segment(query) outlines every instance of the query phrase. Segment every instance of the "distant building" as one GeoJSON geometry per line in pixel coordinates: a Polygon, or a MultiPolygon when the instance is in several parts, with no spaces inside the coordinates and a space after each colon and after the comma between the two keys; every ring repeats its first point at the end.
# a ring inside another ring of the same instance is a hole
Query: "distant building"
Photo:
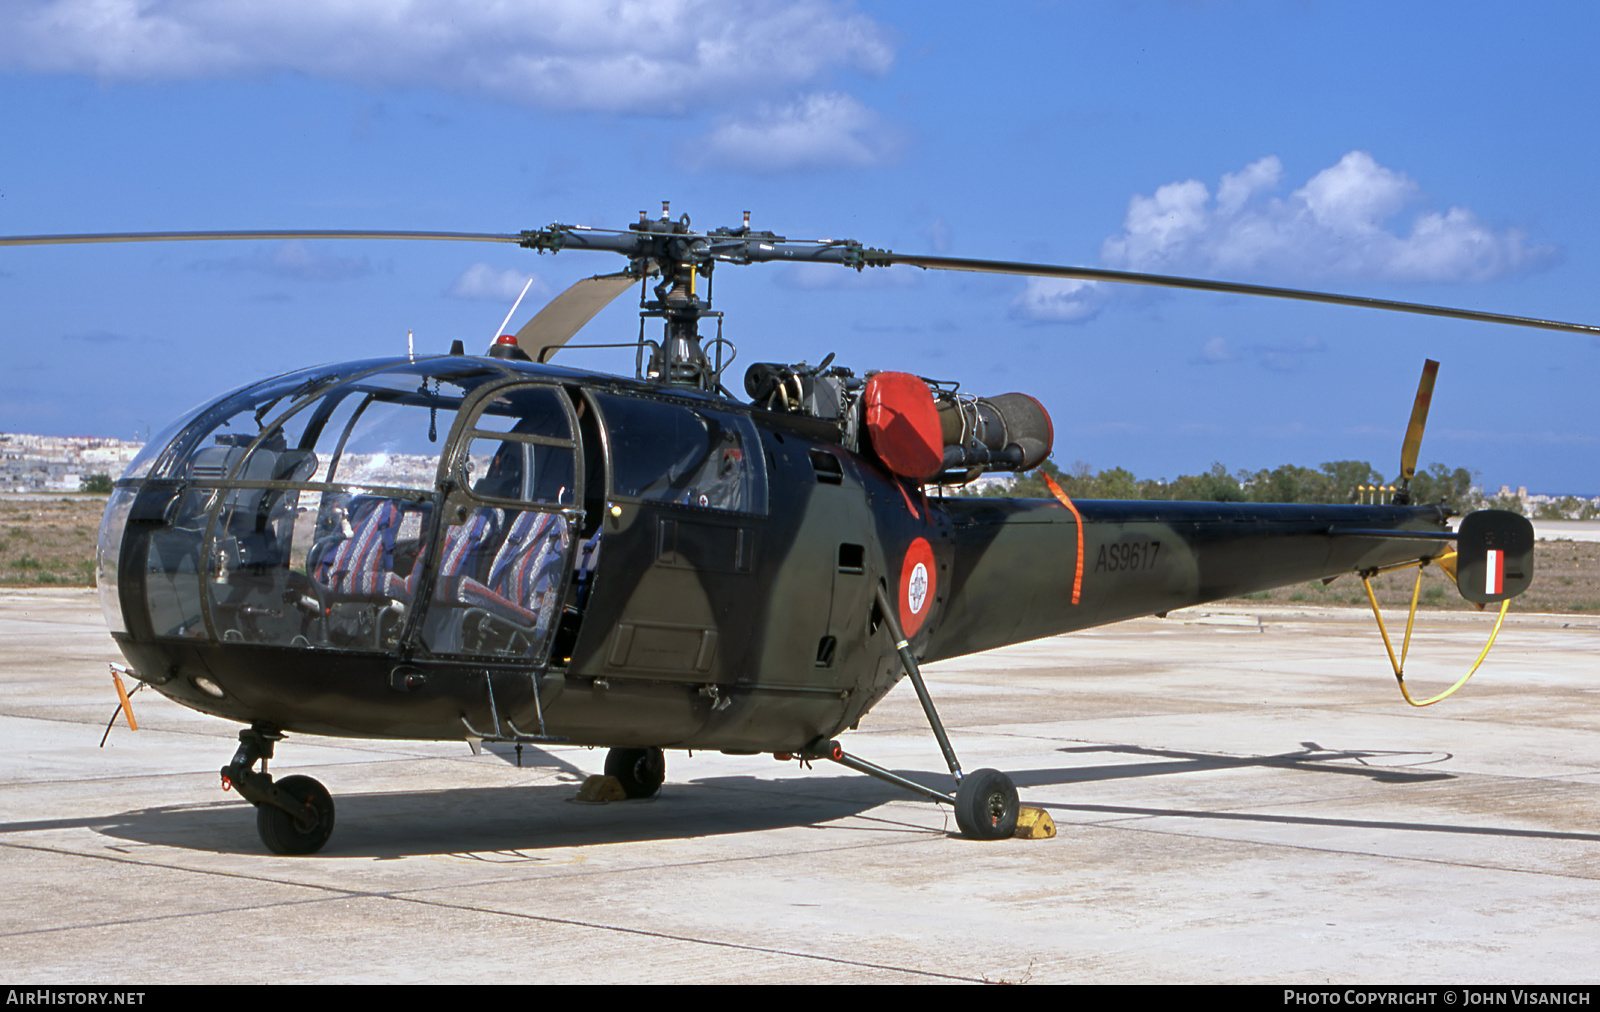
{"type": "Polygon", "coordinates": [[[98,473],[119,477],[145,444],[103,437],[77,436],[65,437],[18,433],[0,433],[0,491],[49,491],[76,492],[87,475],[98,473]]]}

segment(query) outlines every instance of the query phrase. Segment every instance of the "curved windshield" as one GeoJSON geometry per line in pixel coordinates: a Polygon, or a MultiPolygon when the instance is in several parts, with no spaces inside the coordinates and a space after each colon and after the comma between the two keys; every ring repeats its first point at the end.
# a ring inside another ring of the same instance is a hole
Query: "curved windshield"
{"type": "Polygon", "coordinates": [[[208,401],[186,413],[168,424],[147,441],[122,474],[121,479],[133,479],[146,477],[154,467],[157,460],[191,419],[223,398],[219,398],[213,401],[208,401]]]}
{"type": "Polygon", "coordinates": [[[452,358],[414,362],[362,363],[290,374],[237,392],[202,409],[162,453],[149,475],[185,481],[161,524],[149,537],[145,595],[156,635],[340,649],[388,649],[398,642],[413,604],[429,542],[442,451],[461,403],[479,384],[504,374],[483,365],[452,358]]]}
{"type": "Polygon", "coordinates": [[[553,643],[570,641],[598,550],[598,531],[580,544],[585,491],[579,425],[591,406],[550,381],[521,378],[499,363],[451,357],[349,364],[301,371],[232,392],[195,410],[152,445],[114,493],[102,531],[97,568],[106,615],[117,631],[151,630],[157,637],[319,649],[393,652],[404,642],[431,653],[543,663],[553,643]],[[120,601],[136,609],[121,623],[120,601]]]}
{"type": "MultiPolygon", "coordinates": [[[[210,445],[238,446],[242,452],[231,459],[236,462],[247,445],[269,425],[268,415],[275,406],[289,407],[283,403],[286,397],[293,403],[295,391],[306,392],[335,383],[352,368],[373,363],[358,363],[348,367],[331,369],[324,367],[302,370],[246,387],[204,405],[185,419],[175,437],[153,455],[147,472],[151,477],[216,479],[226,475],[216,473],[216,467],[227,463],[214,454],[197,461],[196,455],[210,445]]],[[[154,439],[145,452],[160,444],[154,439]]],[[[130,466],[129,476],[134,477],[134,466],[130,466]]]]}

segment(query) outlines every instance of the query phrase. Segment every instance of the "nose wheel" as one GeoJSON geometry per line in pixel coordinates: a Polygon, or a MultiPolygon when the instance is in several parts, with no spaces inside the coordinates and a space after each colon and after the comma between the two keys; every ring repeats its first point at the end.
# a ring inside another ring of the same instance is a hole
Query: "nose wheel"
{"type": "Polygon", "coordinates": [[[220,771],[224,789],[233,789],[257,808],[257,829],[262,841],[271,852],[282,855],[307,855],[319,851],[331,836],[334,826],[334,804],[328,790],[314,778],[296,775],[274,782],[266,769],[276,743],[283,735],[271,729],[253,728],[239,733],[240,744],[232,761],[220,771]],[[262,764],[259,771],[253,769],[257,760],[262,764]]]}
{"type": "Polygon", "coordinates": [[[334,805],[330,794],[322,784],[313,778],[298,775],[284,778],[274,786],[291,799],[293,811],[264,803],[257,806],[257,830],[263,842],[272,853],[283,855],[307,855],[320,850],[330,837],[334,827],[334,805]]]}

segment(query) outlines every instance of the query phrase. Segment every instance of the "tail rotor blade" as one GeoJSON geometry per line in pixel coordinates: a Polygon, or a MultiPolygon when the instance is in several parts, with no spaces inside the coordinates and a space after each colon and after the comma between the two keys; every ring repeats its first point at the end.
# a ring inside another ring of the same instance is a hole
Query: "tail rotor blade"
{"type": "Polygon", "coordinates": [[[1401,472],[1401,482],[1408,484],[1415,474],[1422,439],[1430,407],[1439,365],[1437,361],[1429,359],[1425,363],[1419,383],[1418,390],[1402,449],[1401,472]]]}

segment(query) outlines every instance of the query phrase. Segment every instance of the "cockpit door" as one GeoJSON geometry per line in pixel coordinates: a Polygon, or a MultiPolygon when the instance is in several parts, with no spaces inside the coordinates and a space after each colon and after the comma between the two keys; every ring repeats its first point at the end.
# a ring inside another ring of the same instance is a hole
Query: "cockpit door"
{"type": "Polygon", "coordinates": [[[627,580],[597,585],[591,620],[606,632],[602,643],[592,634],[585,673],[730,686],[755,670],[748,652],[763,615],[759,577],[766,526],[767,490],[762,448],[749,418],[736,413],[649,398],[599,393],[594,397],[603,416],[610,459],[610,511],[606,524],[607,572],[626,573],[627,580]]]}
{"type": "Polygon", "coordinates": [[[583,471],[575,408],[561,387],[515,382],[487,389],[458,422],[448,469],[441,521],[432,545],[427,606],[417,632],[421,647],[431,654],[545,666],[554,634],[574,600],[573,571],[583,519],[583,471]]]}

